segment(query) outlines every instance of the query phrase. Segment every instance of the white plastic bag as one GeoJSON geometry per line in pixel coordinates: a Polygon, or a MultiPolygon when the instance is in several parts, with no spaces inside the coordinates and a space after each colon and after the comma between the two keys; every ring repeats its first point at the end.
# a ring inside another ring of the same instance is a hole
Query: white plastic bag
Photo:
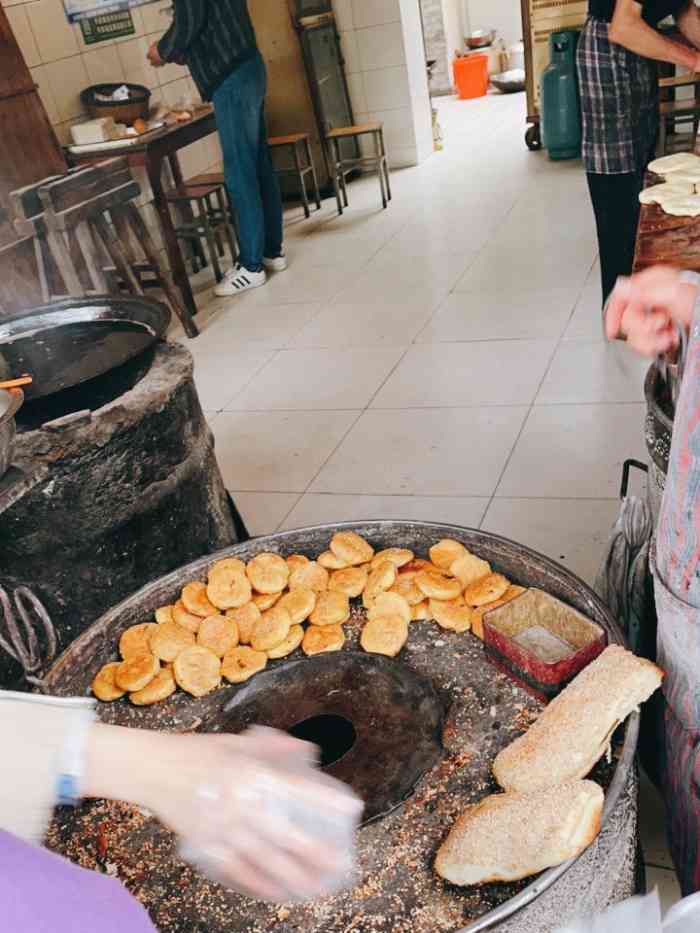
{"type": "Polygon", "coordinates": [[[558,932],[561,933],[697,933],[700,928],[700,894],[696,894],[680,902],[670,910],[662,923],[661,910],[658,892],[654,891],[649,895],[628,900],[611,908],[596,918],[583,920],[558,932]]]}

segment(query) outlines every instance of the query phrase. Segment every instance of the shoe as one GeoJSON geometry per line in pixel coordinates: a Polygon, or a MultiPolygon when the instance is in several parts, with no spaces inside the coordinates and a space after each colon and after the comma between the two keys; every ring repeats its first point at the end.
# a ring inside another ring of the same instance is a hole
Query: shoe
{"type": "Polygon", "coordinates": [[[239,264],[228,271],[224,276],[221,282],[216,285],[214,292],[217,297],[229,297],[266,284],[267,276],[264,270],[252,272],[239,264]]]}
{"type": "Polygon", "coordinates": [[[284,251],[282,251],[278,257],[273,258],[265,257],[263,260],[263,265],[267,270],[277,272],[285,271],[288,267],[288,261],[284,251]]]}

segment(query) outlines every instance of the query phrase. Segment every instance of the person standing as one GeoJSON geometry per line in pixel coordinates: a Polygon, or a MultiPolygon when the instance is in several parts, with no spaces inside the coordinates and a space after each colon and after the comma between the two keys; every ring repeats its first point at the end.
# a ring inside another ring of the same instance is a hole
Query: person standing
{"type": "Polygon", "coordinates": [[[671,63],[690,71],[700,71],[700,55],[696,49],[664,37],[655,27],[668,16],[673,16],[680,31],[694,46],[700,47],[700,12],[692,0],[589,0],[589,17],[579,40],[577,56],[583,128],[582,154],[596,221],[600,258],[603,300],[604,305],[619,276],[628,276],[632,270],[639,213],[639,197],[648,163],[653,156],[658,130],[658,61],[671,63]]]}
{"type": "Polygon", "coordinates": [[[166,34],[149,48],[148,59],[155,68],[171,62],[187,65],[203,99],[213,102],[223,151],[226,186],[239,217],[240,260],[226,274],[214,291],[219,297],[231,296],[266,284],[266,270],[282,271],[288,267],[283,247],[283,222],[281,196],[267,141],[264,108],[266,92],[266,68],[258,48],[246,0],[174,0],[174,20],[166,34]]]}

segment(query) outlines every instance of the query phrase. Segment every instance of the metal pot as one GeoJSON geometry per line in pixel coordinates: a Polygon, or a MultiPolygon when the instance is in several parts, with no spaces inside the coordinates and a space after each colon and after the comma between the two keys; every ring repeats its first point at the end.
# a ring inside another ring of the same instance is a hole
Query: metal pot
{"type": "Polygon", "coordinates": [[[496,31],[492,29],[488,30],[479,29],[471,32],[465,38],[465,42],[469,49],[478,49],[490,46],[494,41],[496,37],[496,31]]]}
{"type": "Polygon", "coordinates": [[[0,479],[5,475],[11,463],[15,436],[15,415],[23,403],[24,395],[21,389],[16,388],[7,390],[0,390],[0,479]]]}

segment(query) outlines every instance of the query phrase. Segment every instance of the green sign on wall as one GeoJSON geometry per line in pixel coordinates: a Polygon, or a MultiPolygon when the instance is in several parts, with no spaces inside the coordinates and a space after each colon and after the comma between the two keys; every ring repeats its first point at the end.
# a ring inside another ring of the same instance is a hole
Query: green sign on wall
{"type": "Polygon", "coordinates": [[[123,11],[104,14],[79,20],[85,43],[90,45],[98,42],[135,34],[135,28],[131,13],[128,9],[123,11]]]}

